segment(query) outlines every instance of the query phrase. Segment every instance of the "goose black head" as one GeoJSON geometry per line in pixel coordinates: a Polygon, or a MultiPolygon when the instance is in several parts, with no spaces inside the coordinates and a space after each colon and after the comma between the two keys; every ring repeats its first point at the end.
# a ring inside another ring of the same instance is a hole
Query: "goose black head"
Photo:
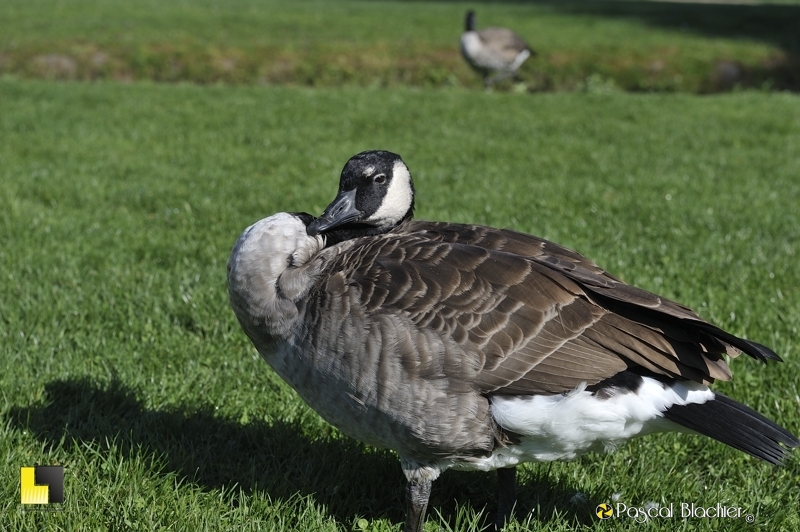
{"type": "Polygon", "coordinates": [[[321,217],[310,223],[307,228],[308,235],[326,234],[338,241],[361,236],[366,236],[385,233],[391,230],[402,222],[412,217],[414,206],[414,189],[410,172],[400,156],[392,152],[376,150],[359,153],[348,160],[341,173],[338,194],[325,210],[321,217]]]}

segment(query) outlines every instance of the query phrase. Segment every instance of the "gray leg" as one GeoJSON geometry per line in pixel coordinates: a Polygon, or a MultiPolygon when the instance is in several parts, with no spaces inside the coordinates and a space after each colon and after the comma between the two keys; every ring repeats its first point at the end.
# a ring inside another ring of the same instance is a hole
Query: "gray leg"
{"type": "Polygon", "coordinates": [[[423,532],[426,511],[429,500],[432,484],[430,480],[409,480],[406,486],[406,494],[407,512],[404,532],[423,532]]]}
{"type": "Polygon", "coordinates": [[[501,530],[510,519],[512,511],[516,501],[516,472],[515,467],[497,469],[498,479],[498,505],[496,525],[496,530],[501,530]]]}
{"type": "Polygon", "coordinates": [[[495,76],[488,78],[486,83],[488,87],[488,85],[497,83],[515,74],[513,71],[503,71],[496,74],[495,76]]]}

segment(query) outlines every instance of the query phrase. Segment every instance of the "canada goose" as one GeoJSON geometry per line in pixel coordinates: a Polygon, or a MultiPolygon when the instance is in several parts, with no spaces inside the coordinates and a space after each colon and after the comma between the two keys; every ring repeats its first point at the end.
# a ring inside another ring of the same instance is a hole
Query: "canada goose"
{"type": "Polygon", "coordinates": [[[471,67],[483,76],[484,85],[488,89],[491,84],[516,74],[521,65],[535,52],[515,33],[510,29],[498,27],[491,27],[475,31],[475,12],[471,10],[466,13],[465,22],[465,30],[460,39],[460,49],[464,58],[471,67]]]}
{"type": "Polygon", "coordinates": [[[686,307],[621,282],[578,253],[530,235],[481,226],[412,220],[414,193],[410,172],[398,154],[373,150],[353,156],[343,168],[337,197],[317,220],[307,214],[278,213],[248,227],[235,244],[227,267],[230,302],[240,324],[262,356],[323,418],[353,438],[398,452],[406,479],[407,532],[421,532],[433,481],[446,469],[498,470],[498,527],[504,526],[515,500],[515,465],[528,461],[570,460],[586,452],[610,450],[633,436],[673,430],[701,433],[770,463],[779,464],[789,449],[800,445],[795,435],[744,405],[708,388],[715,379],[728,380],[732,376],[723,356],[743,353],[763,361],[780,359],[770,348],[732,335],[707,322],[686,307]]]}

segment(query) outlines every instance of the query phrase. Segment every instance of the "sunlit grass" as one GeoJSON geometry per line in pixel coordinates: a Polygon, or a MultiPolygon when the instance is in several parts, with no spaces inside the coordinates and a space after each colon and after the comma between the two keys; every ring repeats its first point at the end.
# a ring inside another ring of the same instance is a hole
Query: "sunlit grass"
{"type": "MultiPolygon", "coordinates": [[[[232,243],[245,226],[277,210],[320,212],[334,194],[342,164],[357,151],[380,147],[401,153],[409,165],[418,186],[418,218],[482,223],[534,233],[581,251],[621,278],[680,301],[726,329],[773,347],[786,362],[767,366],[741,358],[732,362],[735,380],[717,387],[795,431],[800,430],[798,325],[800,321],[800,213],[800,101],[790,96],[743,93],[712,97],[607,94],[488,95],[478,91],[250,88],[21,82],[0,83],[0,451],[4,458],[0,529],[225,530],[364,530],[401,530],[404,478],[393,453],[367,448],[339,434],[305,406],[253,351],[228,308],[224,268],[232,243]],[[17,468],[36,464],[67,465],[66,509],[56,514],[20,511],[17,468]]],[[[797,500],[800,462],[794,455],[785,468],[773,468],[707,439],[673,435],[647,437],[606,456],[589,455],[574,463],[524,467],[515,530],[642,529],[631,521],[598,522],[593,507],[614,497],[630,505],[688,502],[745,506],[770,531],[800,528],[797,500]]],[[[428,529],[473,530],[490,522],[495,506],[493,475],[447,472],[434,485],[428,529]]],[[[718,530],[718,521],[673,519],[666,526],[695,530],[718,530]]],[[[751,529],[745,522],[724,522],[731,529],[751,529]]]]}

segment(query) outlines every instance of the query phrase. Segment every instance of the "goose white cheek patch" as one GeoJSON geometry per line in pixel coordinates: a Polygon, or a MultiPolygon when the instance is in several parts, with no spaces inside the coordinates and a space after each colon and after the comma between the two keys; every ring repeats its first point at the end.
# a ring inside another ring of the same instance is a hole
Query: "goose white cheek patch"
{"type": "Polygon", "coordinates": [[[405,215],[408,211],[413,201],[413,196],[410,173],[405,165],[402,161],[397,161],[394,165],[390,184],[385,196],[378,210],[370,217],[366,221],[379,225],[393,225],[399,222],[405,215]]]}

